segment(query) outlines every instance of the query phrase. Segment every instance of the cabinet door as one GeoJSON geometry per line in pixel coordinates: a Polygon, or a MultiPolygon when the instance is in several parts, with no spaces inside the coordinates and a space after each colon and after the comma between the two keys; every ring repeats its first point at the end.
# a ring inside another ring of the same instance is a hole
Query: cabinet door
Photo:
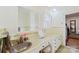
{"type": "Polygon", "coordinates": [[[53,37],[50,41],[50,43],[52,47],[52,51],[54,52],[58,49],[61,44],[61,39],[58,37],[54,38],[53,37]]]}
{"type": "Polygon", "coordinates": [[[39,50],[35,49],[30,53],[39,53],[39,50]]]}
{"type": "Polygon", "coordinates": [[[55,38],[50,38],[49,42],[52,47],[52,52],[55,52],[56,48],[56,42],[55,38]]]}

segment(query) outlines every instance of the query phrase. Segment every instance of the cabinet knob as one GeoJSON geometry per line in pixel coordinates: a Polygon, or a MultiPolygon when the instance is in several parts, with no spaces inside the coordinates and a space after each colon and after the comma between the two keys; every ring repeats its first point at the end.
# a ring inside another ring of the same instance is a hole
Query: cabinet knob
{"type": "Polygon", "coordinates": [[[43,45],[42,47],[44,47],[43,45]]]}

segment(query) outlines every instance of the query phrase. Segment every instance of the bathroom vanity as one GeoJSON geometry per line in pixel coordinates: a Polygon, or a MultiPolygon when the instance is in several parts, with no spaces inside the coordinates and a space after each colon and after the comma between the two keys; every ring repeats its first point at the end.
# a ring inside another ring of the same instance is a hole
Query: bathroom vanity
{"type": "MultiPolygon", "coordinates": [[[[21,34],[23,33],[19,33],[14,36],[11,36],[10,39],[11,47],[10,48],[10,52],[8,53],[53,53],[57,51],[57,50],[60,46],[61,44],[62,46],[63,41],[63,37],[62,33],[63,33],[61,28],[52,28],[45,30],[44,36],[42,37],[40,37],[38,32],[31,31],[27,32],[24,32],[28,34],[25,36],[24,35],[22,39],[21,34]],[[23,41],[24,37],[28,37],[28,39],[24,40],[23,41]]],[[[7,35],[0,35],[0,39],[1,38],[7,37],[7,35]]],[[[3,46],[3,45],[4,44],[0,45],[3,46]]]]}
{"type": "Polygon", "coordinates": [[[29,49],[24,50],[20,53],[44,53],[42,52],[47,53],[55,53],[59,47],[63,44],[63,37],[62,33],[63,35],[62,28],[49,28],[51,29],[47,29],[45,32],[45,33],[44,37],[40,37],[38,32],[28,32],[28,42],[31,42],[32,44],[29,48],[29,49]]]}

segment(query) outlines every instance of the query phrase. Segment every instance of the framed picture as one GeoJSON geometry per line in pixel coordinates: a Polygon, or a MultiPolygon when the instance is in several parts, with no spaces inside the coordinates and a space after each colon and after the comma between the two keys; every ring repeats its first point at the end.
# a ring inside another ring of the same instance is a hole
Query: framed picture
{"type": "Polygon", "coordinates": [[[70,32],[72,33],[76,33],[76,20],[70,20],[70,32]]]}

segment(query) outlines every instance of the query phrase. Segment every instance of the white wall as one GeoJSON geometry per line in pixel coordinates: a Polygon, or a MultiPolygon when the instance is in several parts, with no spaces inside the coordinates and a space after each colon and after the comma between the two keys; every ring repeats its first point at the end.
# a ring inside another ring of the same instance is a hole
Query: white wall
{"type": "Polygon", "coordinates": [[[0,27],[6,27],[7,29],[10,33],[11,34],[13,34],[17,32],[17,28],[18,16],[18,8],[16,7],[11,6],[11,7],[9,6],[5,6],[1,7],[0,5],[0,27]]]}
{"type": "Polygon", "coordinates": [[[30,12],[30,20],[29,18],[30,22],[30,30],[33,31],[37,31],[38,21],[37,22],[38,18],[35,17],[38,17],[35,12],[31,11],[30,12]]]}
{"type": "Polygon", "coordinates": [[[56,11],[52,11],[50,12],[52,17],[52,26],[57,27],[64,27],[65,25],[65,17],[64,13],[60,10],[56,9],[56,11]]]}
{"type": "Polygon", "coordinates": [[[18,25],[19,26],[21,27],[21,31],[36,31],[37,30],[36,26],[37,27],[36,23],[37,25],[38,23],[37,19],[38,21],[38,14],[35,12],[27,8],[19,7],[18,14],[19,14],[18,25]]]}
{"type": "Polygon", "coordinates": [[[63,38],[62,36],[63,42],[64,46],[66,43],[66,32],[65,19],[65,13],[61,10],[63,9],[56,9],[55,12],[52,8],[51,10],[52,22],[52,26],[55,27],[62,28],[62,31],[63,35],[62,33],[63,38]]]}
{"type": "Polygon", "coordinates": [[[30,11],[21,7],[18,7],[18,25],[21,29],[21,31],[28,31],[30,28],[30,11]]]}

